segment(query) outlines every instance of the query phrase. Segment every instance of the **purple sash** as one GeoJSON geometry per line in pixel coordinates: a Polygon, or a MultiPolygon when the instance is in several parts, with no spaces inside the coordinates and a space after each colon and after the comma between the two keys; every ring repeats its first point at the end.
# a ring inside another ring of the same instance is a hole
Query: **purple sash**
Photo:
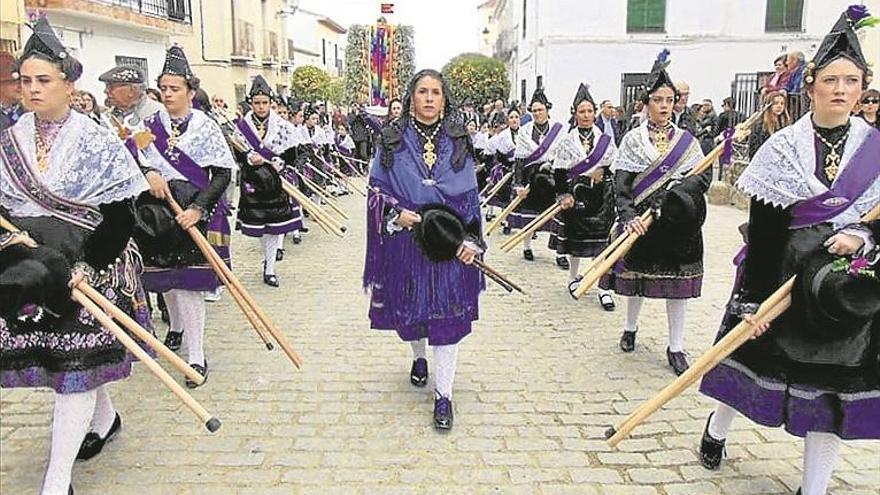
{"type": "Polygon", "coordinates": [[[604,156],[612,139],[608,135],[604,133],[600,135],[595,147],[594,147],[589,156],[582,161],[572,167],[569,171],[567,177],[569,181],[573,180],[584,173],[591,171],[599,162],[604,156]]]}
{"type": "Polygon", "coordinates": [[[635,180],[633,186],[633,193],[635,197],[634,203],[638,204],[649,196],[663,185],[675,173],[678,168],[678,163],[695,138],[689,133],[681,131],[680,137],[674,146],[664,157],[651,167],[642,172],[635,180]]]}
{"type": "Polygon", "coordinates": [[[867,138],[854,153],[846,167],[834,182],[829,190],[821,194],[799,202],[792,209],[792,222],[789,228],[794,229],[810,226],[828,221],[844,211],[872,185],[880,173],[880,131],[871,130],[867,138]]]}
{"type": "Polygon", "coordinates": [[[561,130],[563,125],[557,122],[553,125],[548,133],[540,144],[529,156],[525,158],[524,163],[527,166],[539,161],[548,150],[561,130]]]}
{"type": "Polygon", "coordinates": [[[51,191],[38,179],[34,175],[32,170],[28,165],[10,129],[0,133],[0,152],[3,158],[2,162],[16,189],[24,194],[34,202],[44,207],[56,218],[67,223],[92,231],[100,224],[102,217],[99,211],[93,207],[61,198],[51,191]]]}
{"type": "MultiPolygon", "coordinates": [[[[179,149],[175,148],[172,157],[168,145],[168,135],[158,115],[151,119],[144,121],[155,137],[153,144],[162,157],[188,180],[200,190],[206,189],[211,181],[207,172],[192,160],[189,156],[179,149]]],[[[229,210],[225,200],[221,198],[218,202],[213,215],[207,224],[207,238],[210,243],[228,264],[229,254],[228,249],[231,231],[227,217],[229,210]]]]}
{"type": "Polygon", "coordinates": [[[273,160],[276,156],[273,152],[264,146],[261,140],[256,135],[247,123],[243,117],[236,120],[236,126],[245,138],[250,146],[265,159],[269,161],[273,160]]]}

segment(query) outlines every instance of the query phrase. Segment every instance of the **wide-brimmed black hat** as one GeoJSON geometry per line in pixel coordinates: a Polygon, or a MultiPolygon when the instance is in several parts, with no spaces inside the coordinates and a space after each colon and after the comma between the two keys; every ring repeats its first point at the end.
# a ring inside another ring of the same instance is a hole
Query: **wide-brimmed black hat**
{"type": "Polygon", "coordinates": [[[260,199],[271,199],[277,196],[282,188],[280,176],[271,169],[271,165],[266,164],[256,167],[249,165],[244,171],[242,179],[246,192],[260,199]]]}
{"type": "Polygon", "coordinates": [[[32,248],[21,245],[15,245],[0,251],[0,315],[13,319],[23,307],[30,304],[47,309],[58,316],[64,313],[71,307],[70,291],[67,285],[70,278],[71,265],[59,251],[43,246],[32,248]]]}
{"type": "Polygon", "coordinates": [[[792,311],[796,314],[800,314],[808,332],[812,335],[832,340],[846,337],[860,331],[880,313],[880,279],[871,276],[850,274],[848,269],[840,271],[835,269],[836,256],[828,253],[824,246],[817,249],[806,257],[798,274],[792,294],[792,311]]]}
{"type": "Polygon", "coordinates": [[[147,242],[152,245],[158,246],[167,243],[171,243],[178,238],[177,232],[181,231],[170,208],[162,203],[147,203],[139,204],[137,208],[137,218],[136,229],[139,242],[147,242]]]}
{"type": "Polygon", "coordinates": [[[702,225],[706,218],[706,205],[705,200],[701,192],[697,191],[690,191],[680,187],[674,187],[666,192],[661,209],[661,218],[670,224],[678,226],[694,226],[698,227],[702,225]]]}
{"type": "Polygon", "coordinates": [[[419,211],[422,220],[413,226],[413,234],[417,244],[426,256],[434,262],[453,260],[456,256],[459,248],[464,241],[467,231],[464,222],[455,210],[443,204],[432,204],[422,207],[419,211]]]}

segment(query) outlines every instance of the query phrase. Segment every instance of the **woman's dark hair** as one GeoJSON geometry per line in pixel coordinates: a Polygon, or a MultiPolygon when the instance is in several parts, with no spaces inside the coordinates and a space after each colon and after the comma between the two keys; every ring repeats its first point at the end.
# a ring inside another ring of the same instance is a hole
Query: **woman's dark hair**
{"type": "Polygon", "coordinates": [[[184,80],[189,90],[195,91],[199,89],[200,85],[200,80],[198,77],[194,76],[188,79],[185,77],[178,74],[163,74],[158,75],[156,82],[158,87],[163,76],[168,75],[180,77],[184,80]]]}
{"type": "Polygon", "coordinates": [[[77,59],[69,54],[62,59],[60,61],[40,52],[30,52],[19,58],[14,68],[14,74],[20,73],[21,65],[27,60],[33,58],[48,62],[56,66],[63,75],[65,80],[72,83],[78,80],[81,76],[83,72],[83,66],[77,59]]]}
{"type": "Polygon", "coordinates": [[[469,155],[473,158],[474,152],[466,127],[456,110],[449,86],[440,72],[432,69],[423,69],[414,75],[410,81],[404,98],[402,112],[399,119],[388,124],[382,132],[381,143],[383,150],[382,165],[389,169],[393,164],[393,153],[400,147],[403,134],[408,125],[412,125],[412,101],[418,82],[425,78],[430,77],[440,82],[444,100],[444,106],[441,120],[438,124],[442,126],[445,132],[452,140],[454,148],[452,156],[453,168],[457,172],[464,166],[465,158],[469,155]]]}
{"type": "Polygon", "coordinates": [[[195,93],[192,100],[194,108],[207,112],[211,109],[211,103],[210,98],[206,91],[201,88],[195,89],[195,93]]]}
{"type": "Polygon", "coordinates": [[[386,115],[386,119],[391,117],[391,107],[392,107],[394,103],[400,103],[402,107],[404,105],[403,104],[400,98],[394,98],[388,102],[388,110],[386,115]]]}
{"type": "Polygon", "coordinates": [[[161,93],[158,89],[154,88],[145,88],[145,93],[152,95],[157,99],[155,100],[161,103],[163,99],[161,93]]]}
{"type": "Polygon", "coordinates": [[[96,99],[94,95],[87,91],[82,91],[81,94],[82,97],[87,97],[91,101],[92,105],[92,113],[96,114],[96,115],[100,113],[100,109],[96,99]]]}

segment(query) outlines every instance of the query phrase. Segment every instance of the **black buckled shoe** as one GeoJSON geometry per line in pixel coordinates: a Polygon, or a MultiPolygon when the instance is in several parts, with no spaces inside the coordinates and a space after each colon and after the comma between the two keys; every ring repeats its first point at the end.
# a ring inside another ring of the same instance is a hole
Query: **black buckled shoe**
{"type": "Polygon", "coordinates": [[[180,349],[182,341],[183,332],[177,332],[169,330],[166,335],[164,342],[164,344],[169,350],[176,351],[180,349]]]}
{"type": "MultiPolygon", "coordinates": [[[[190,364],[190,367],[198,373],[203,376],[205,380],[201,383],[203,384],[206,383],[208,376],[208,365],[205,359],[204,365],[194,364],[190,364]]],[[[187,378],[185,383],[187,387],[193,389],[199,387],[200,385],[193,381],[187,378]]]]}
{"type": "Polygon", "coordinates": [[[275,257],[276,261],[281,261],[284,259],[285,251],[284,249],[280,248],[276,250],[276,255],[275,257]]]}
{"type": "Polygon", "coordinates": [[[570,268],[570,264],[566,256],[557,256],[556,259],[556,264],[560,269],[567,270],[570,268]]]}
{"type": "Polygon", "coordinates": [[[622,351],[628,353],[634,351],[636,338],[636,331],[628,331],[624,330],[619,342],[619,346],[622,351]]]}
{"type": "Polygon", "coordinates": [[[445,397],[442,396],[435,398],[434,409],[434,416],[433,420],[435,429],[443,431],[447,431],[452,429],[454,416],[452,401],[445,397]]]}
{"type": "Polygon", "coordinates": [[[606,292],[602,292],[604,293],[599,293],[598,298],[600,304],[604,310],[610,312],[616,310],[616,305],[612,295],[606,292]]]}
{"type": "Polygon", "coordinates": [[[717,440],[710,435],[708,430],[711,419],[714,414],[714,411],[708,417],[701,440],[700,451],[700,462],[706,469],[713,470],[718,469],[722,460],[726,455],[726,451],[725,446],[726,440],[717,440]]]}
{"type": "Polygon", "coordinates": [[[265,284],[272,287],[279,287],[280,283],[278,278],[275,274],[271,275],[264,274],[263,276],[263,280],[264,284],[265,284]]]}
{"type": "Polygon", "coordinates": [[[568,284],[568,291],[570,295],[573,299],[576,299],[575,292],[583,279],[584,278],[579,275],[568,284]]]}
{"type": "Polygon", "coordinates": [[[510,235],[512,232],[512,230],[510,226],[506,225],[504,225],[502,229],[502,234],[505,235],[510,235]]]}
{"type": "Polygon", "coordinates": [[[535,258],[532,250],[530,249],[525,249],[527,250],[523,250],[523,258],[528,261],[534,261],[535,258]]]}
{"type": "Polygon", "coordinates": [[[689,363],[687,359],[687,355],[685,351],[675,352],[670,351],[669,347],[667,347],[666,351],[668,363],[673,369],[676,374],[680,376],[682,374],[689,368],[689,363]]]}
{"type": "Polygon", "coordinates": [[[410,379],[412,384],[417,387],[422,387],[426,386],[428,378],[428,364],[426,358],[418,358],[413,361],[410,374],[410,379]]]}
{"type": "Polygon", "coordinates": [[[121,418],[117,411],[113,423],[105,438],[101,438],[99,434],[95,432],[91,432],[87,433],[83,440],[76,458],[77,460],[84,461],[88,460],[96,456],[101,452],[105,445],[115,437],[121,429],[121,418]]]}

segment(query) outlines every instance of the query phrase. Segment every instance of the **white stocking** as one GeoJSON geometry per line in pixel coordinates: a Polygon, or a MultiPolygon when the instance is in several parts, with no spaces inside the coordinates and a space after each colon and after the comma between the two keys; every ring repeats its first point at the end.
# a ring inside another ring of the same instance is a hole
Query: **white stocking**
{"type": "Polygon", "coordinates": [[[733,420],[738,414],[735,409],[721,402],[717,402],[716,407],[709,422],[708,429],[709,435],[716,440],[725,440],[733,420]]]}
{"type": "Polygon", "coordinates": [[[666,304],[668,325],[669,347],[671,352],[682,352],[684,349],[684,330],[686,313],[687,299],[667,299],[666,304]]]}
{"type": "Polygon", "coordinates": [[[644,300],[644,298],[637,296],[627,297],[627,312],[624,330],[630,332],[635,332],[638,328],[638,319],[644,300]]]}
{"type": "Polygon", "coordinates": [[[90,431],[97,433],[101,438],[105,438],[109,432],[115,420],[116,411],[112,403],[107,385],[102,385],[96,389],[96,404],[94,413],[92,417],[90,431]]]}
{"type": "Polygon", "coordinates": [[[163,295],[169,316],[169,330],[178,333],[183,332],[183,325],[184,317],[179,310],[179,304],[176,303],[176,290],[171,290],[164,293],[163,295]]]}
{"type": "Polygon", "coordinates": [[[410,342],[412,348],[413,354],[413,360],[420,359],[418,358],[426,359],[427,338],[422,338],[422,339],[410,342]]]}
{"type": "Polygon", "coordinates": [[[532,240],[530,236],[529,235],[522,243],[524,252],[526,250],[530,250],[531,248],[532,240]]]}
{"type": "Polygon", "coordinates": [[[839,458],[840,442],[839,438],[832,433],[818,432],[808,432],[804,441],[804,452],[802,486],[802,495],[825,495],[834,469],[839,458]]]}
{"type": "Polygon", "coordinates": [[[451,400],[453,393],[453,383],[455,375],[458,349],[458,343],[453,345],[433,346],[435,374],[435,396],[442,396],[451,400]]]}
{"type": "Polygon", "coordinates": [[[205,360],[203,347],[205,316],[205,302],[202,292],[176,289],[166,292],[166,302],[171,312],[174,306],[181,321],[180,325],[173,324],[173,327],[182,328],[187,346],[189,363],[203,365],[205,360]]]}
{"type": "Polygon", "coordinates": [[[283,242],[283,235],[271,234],[265,234],[260,239],[263,250],[264,264],[265,264],[264,273],[268,275],[275,275],[275,267],[277,250],[280,248],[283,242]]]}
{"type": "Polygon", "coordinates": [[[569,255],[569,266],[570,280],[572,281],[576,279],[578,275],[581,258],[569,255]]]}
{"type": "Polygon", "coordinates": [[[88,431],[90,422],[95,409],[96,397],[95,389],[86,392],[69,394],[56,394],[52,421],[50,454],[42,490],[42,495],[67,495],[71,481],[73,466],[83,440],[88,431]]]}

